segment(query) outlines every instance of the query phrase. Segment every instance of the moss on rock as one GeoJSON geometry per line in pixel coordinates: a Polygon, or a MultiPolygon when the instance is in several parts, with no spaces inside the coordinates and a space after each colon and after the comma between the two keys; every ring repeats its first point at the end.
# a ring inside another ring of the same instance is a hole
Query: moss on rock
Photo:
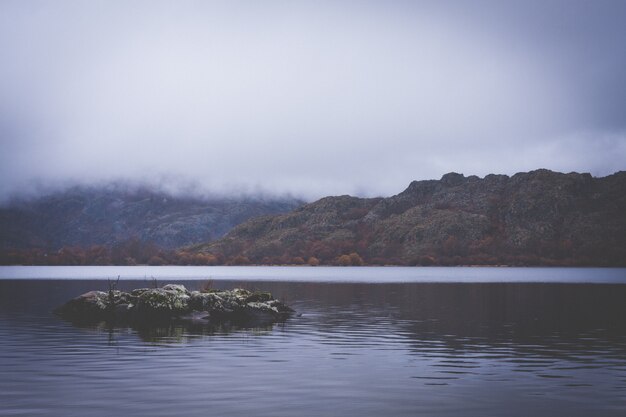
{"type": "Polygon", "coordinates": [[[120,321],[149,322],[153,320],[173,319],[180,320],[195,320],[199,317],[212,321],[236,321],[243,324],[269,323],[287,318],[294,310],[273,298],[269,292],[253,292],[240,288],[210,292],[188,291],[183,285],[169,284],[159,288],[149,288],[135,289],[129,293],[118,291],[108,293],[100,291],[91,291],[71,300],[55,311],[60,315],[72,321],[120,321]]]}

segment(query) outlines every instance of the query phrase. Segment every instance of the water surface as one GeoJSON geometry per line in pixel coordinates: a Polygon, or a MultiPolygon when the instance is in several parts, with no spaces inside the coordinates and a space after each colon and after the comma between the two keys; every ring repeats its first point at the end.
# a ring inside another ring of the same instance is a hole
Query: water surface
{"type": "Polygon", "coordinates": [[[110,278],[133,279],[147,279],[151,277],[170,280],[199,279],[287,281],[298,282],[361,282],[384,283],[409,282],[525,282],[568,283],[619,283],[626,284],[626,268],[563,268],[543,267],[521,268],[497,267],[342,267],[247,266],[0,266],[0,279],[103,279],[110,278]]]}
{"type": "MultiPolygon", "coordinates": [[[[208,328],[177,325],[152,328],[75,327],[51,314],[51,310],[65,300],[90,289],[106,289],[106,280],[0,279],[0,416],[109,416],[113,415],[194,416],[413,416],[417,415],[440,416],[626,416],[626,284],[542,282],[481,282],[433,282],[403,282],[402,276],[389,283],[389,268],[365,268],[383,273],[381,282],[319,282],[297,275],[316,268],[291,268],[293,280],[267,281],[263,271],[245,267],[248,274],[228,280],[214,279],[215,288],[243,287],[268,289],[295,307],[302,315],[271,327],[250,329],[208,328]]],[[[120,280],[121,289],[151,285],[150,279],[120,280]]],[[[594,282],[595,269],[567,269],[552,276],[587,270],[587,281],[594,282]]],[[[202,285],[202,280],[181,281],[192,290],[202,285]]],[[[480,268],[505,274],[513,268],[480,268]]],[[[474,274],[474,268],[449,268],[462,273],[474,274]]],[[[56,276],[53,268],[46,275],[56,276]]],[[[523,269],[529,275],[535,269],[523,269]]]]}

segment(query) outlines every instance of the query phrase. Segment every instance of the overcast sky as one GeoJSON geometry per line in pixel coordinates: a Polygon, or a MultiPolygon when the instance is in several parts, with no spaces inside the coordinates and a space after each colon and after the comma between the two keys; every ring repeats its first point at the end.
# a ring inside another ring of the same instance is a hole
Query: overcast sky
{"type": "Polygon", "coordinates": [[[291,193],[309,198],[338,194],[391,195],[402,191],[411,180],[438,178],[451,171],[483,176],[489,173],[511,174],[539,168],[607,175],[626,167],[626,1],[378,1],[76,1],[0,0],[0,198],[41,187],[128,179],[168,185],[191,184],[199,190],[291,193]]]}

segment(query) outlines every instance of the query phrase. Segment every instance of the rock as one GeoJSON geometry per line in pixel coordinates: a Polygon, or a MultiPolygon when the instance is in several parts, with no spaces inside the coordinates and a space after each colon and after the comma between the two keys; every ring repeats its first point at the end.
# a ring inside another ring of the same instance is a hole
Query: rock
{"type": "Polygon", "coordinates": [[[137,297],[144,293],[145,292],[150,290],[150,288],[141,288],[139,289],[135,289],[130,292],[131,296],[137,297]]]}
{"type": "Polygon", "coordinates": [[[272,297],[271,293],[267,292],[257,292],[250,295],[246,298],[246,302],[250,303],[251,302],[264,302],[269,301],[273,298],[272,297]]]}
{"type": "Polygon", "coordinates": [[[169,286],[170,288],[166,289],[167,286],[161,288],[157,288],[142,292],[137,299],[136,312],[139,314],[149,315],[158,314],[172,315],[185,313],[188,309],[188,302],[189,298],[184,287],[178,285],[176,286],[169,286]],[[172,288],[170,287],[183,287],[181,288],[172,288]]]}
{"type": "Polygon", "coordinates": [[[223,301],[221,297],[215,293],[201,293],[197,291],[192,291],[189,302],[189,306],[192,310],[201,311],[209,311],[215,308],[219,304],[223,301]]]}
{"type": "Polygon", "coordinates": [[[190,292],[182,285],[169,284],[159,288],[151,288],[136,289],[128,293],[116,290],[111,292],[91,291],[72,299],[55,311],[60,316],[74,322],[96,322],[100,321],[117,322],[149,323],[155,321],[172,320],[210,323],[232,321],[244,326],[251,325],[268,324],[286,319],[294,310],[274,298],[267,292],[253,292],[238,288],[230,291],[190,292]]]}
{"type": "Polygon", "coordinates": [[[180,294],[184,294],[189,295],[189,293],[186,288],[182,285],[172,284],[168,284],[162,287],[162,289],[166,291],[172,291],[176,292],[180,294]]]}
{"type": "Polygon", "coordinates": [[[81,321],[95,319],[107,312],[107,293],[100,291],[90,291],[71,300],[56,310],[57,313],[68,317],[73,317],[81,321]]]}
{"type": "Polygon", "coordinates": [[[127,314],[132,307],[133,309],[133,305],[131,304],[119,304],[114,307],[114,312],[116,315],[120,315],[127,314]]]}

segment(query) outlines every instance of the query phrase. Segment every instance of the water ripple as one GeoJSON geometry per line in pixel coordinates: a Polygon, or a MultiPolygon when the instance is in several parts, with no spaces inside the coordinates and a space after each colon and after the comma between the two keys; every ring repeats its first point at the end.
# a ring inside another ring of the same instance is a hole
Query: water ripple
{"type": "MultiPolygon", "coordinates": [[[[533,307],[542,312],[540,321],[517,312],[515,303],[485,313],[485,299],[504,296],[490,287],[475,292],[476,301],[467,301],[459,311],[437,308],[453,299],[459,287],[407,287],[405,291],[390,288],[396,299],[384,294],[385,287],[308,286],[296,305],[302,316],[293,318],[285,323],[262,329],[194,329],[176,325],[149,330],[99,327],[77,328],[43,310],[0,310],[0,416],[37,415],[55,416],[166,415],[204,416],[209,413],[222,416],[413,415],[585,415],[604,416],[623,415],[626,408],[626,331],[612,314],[625,308],[612,302],[612,295],[561,288],[552,297],[563,302],[603,300],[603,308],[575,323],[561,319],[561,309],[541,304],[533,307]]],[[[546,288],[522,289],[521,300],[531,300],[545,294],[546,288]]],[[[304,287],[282,283],[275,290],[300,294],[304,287]]]]}

